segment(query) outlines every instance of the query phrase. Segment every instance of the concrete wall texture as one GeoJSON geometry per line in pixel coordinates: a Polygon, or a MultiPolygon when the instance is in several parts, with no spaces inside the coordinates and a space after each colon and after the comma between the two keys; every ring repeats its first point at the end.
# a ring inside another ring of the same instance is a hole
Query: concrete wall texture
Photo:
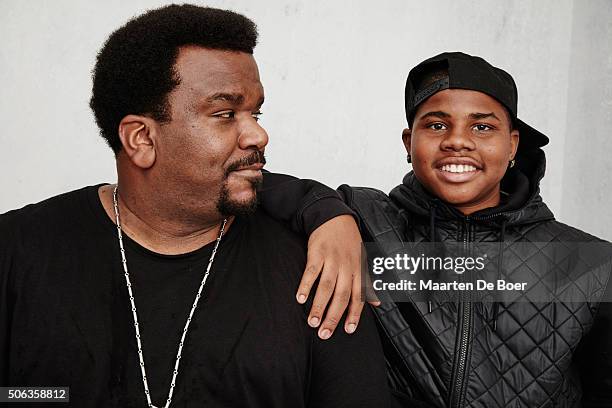
{"type": "MultiPolygon", "coordinates": [[[[404,127],[403,88],[407,71],[421,60],[443,51],[459,50],[481,56],[512,73],[519,87],[519,117],[549,135],[547,174],[542,183],[543,197],[560,220],[612,241],[612,209],[607,204],[612,186],[612,162],[608,158],[612,145],[612,0],[455,1],[327,1],[319,0],[250,2],[246,0],[211,1],[205,5],[237,10],[256,21],[261,35],[255,54],[267,93],[262,122],[271,137],[267,153],[269,170],[317,179],[334,187],[342,183],[377,187],[388,192],[408,169],[400,135],[404,127]]],[[[88,105],[91,87],[90,73],[97,53],[108,34],[132,16],[166,3],[157,1],[93,1],[59,0],[55,2],[0,0],[0,90],[0,187],[0,213],[68,190],[116,179],[113,156],[100,137],[88,105]]]]}

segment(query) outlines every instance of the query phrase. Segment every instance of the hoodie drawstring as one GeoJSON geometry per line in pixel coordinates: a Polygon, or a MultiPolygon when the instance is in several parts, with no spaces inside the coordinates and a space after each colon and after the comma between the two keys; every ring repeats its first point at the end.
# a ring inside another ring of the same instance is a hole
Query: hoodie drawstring
{"type": "MultiPolygon", "coordinates": [[[[498,262],[497,275],[497,280],[501,279],[502,273],[503,263],[504,245],[507,219],[502,217],[501,231],[500,235],[499,248],[498,262]]],[[[497,328],[497,321],[499,313],[500,302],[495,301],[493,305],[493,314],[491,324],[492,330],[495,332],[497,328]]]]}
{"type": "Polygon", "coordinates": [[[430,235],[429,240],[430,242],[434,242],[436,241],[435,236],[435,226],[436,210],[436,206],[432,205],[429,212],[430,214],[430,235]]]}
{"type": "MultiPolygon", "coordinates": [[[[433,203],[430,207],[429,212],[430,218],[429,241],[433,243],[436,242],[435,235],[435,229],[436,211],[436,207],[433,203]]],[[[432,305],[432,301],[428,299],[428,312],[431,313],[433,308],[432,305]]]]}

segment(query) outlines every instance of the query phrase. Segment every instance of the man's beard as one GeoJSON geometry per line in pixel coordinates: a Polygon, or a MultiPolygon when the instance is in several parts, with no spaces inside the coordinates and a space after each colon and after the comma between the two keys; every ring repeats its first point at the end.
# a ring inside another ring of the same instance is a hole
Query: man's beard
{"type": "Polygon", "coordinates": [[[257,192],[261,186],[263,181],[261,177],[249,180],[254,193],[251,199],[244,201],[236,201],[231,199],[229,189],[227,184],[228,178],[231,172],[257,163],[265,164],[266,162],[263,152],[255,151],[252,154],[231,164],[225,172],[223,181],[220,189],[219,198],[217,204],[217,210],[224,216],[246,216],[254,213],[257,208],[258,201],[257,198],[257,192]]]}

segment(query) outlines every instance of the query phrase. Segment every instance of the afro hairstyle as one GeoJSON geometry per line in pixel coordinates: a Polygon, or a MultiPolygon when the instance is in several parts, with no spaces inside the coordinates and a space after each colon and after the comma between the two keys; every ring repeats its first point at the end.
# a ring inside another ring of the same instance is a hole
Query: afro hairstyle
{"type": "Polygon", "coordinates": [[[90,105],[100,130],[101,135],[116,154],[121,150],[122,146],[118,133],[119,122],[128,114],[146,115],[160,122],[169,122],[168,95],[181,81],[175,69],[175,63],[181,46],[193,45],[211,49],[234,51],[252,54],[257,42],[258,33],[254,22],[240,14],[227,10],[184,4],[167,6],[149,11],[130,20],[123,26],[112,33],[98,54],[93,73],[93,85],[90,105]]]}

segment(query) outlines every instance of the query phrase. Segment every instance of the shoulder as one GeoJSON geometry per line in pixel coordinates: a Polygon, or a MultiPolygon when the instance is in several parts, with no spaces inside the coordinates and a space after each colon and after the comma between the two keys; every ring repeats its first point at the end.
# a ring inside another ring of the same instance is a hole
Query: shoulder
{"type": "Polygon", "coordinates": [[[97,186],[89,186],[80,189],[55,196],[35,204],[30,204],[18,209],[10,211],[0,215],[0,248],[5,248],[20,244],[25,244],[25,240],[34,242],[52,236],[55,232],[67,231],[83,223],[79,216],[87,205],[88,195],[97,194],[97,186]]]}
{"type": "Polygon", "coordinates": [[[254,250],[261,254],[273,255],[273,260],[280,258],[288,259],[295,257],[300,260],[305,259],[306,247],[306,238],[295,233],[282,223],[272,218],[262,211],[258,209],[255,213],[248,216],[240,217],[239,220],[245,227],[244,231],[247,235],[249,240],[252,244],[254,250]]]}
{"type": "Polygon", "coordinates": [[[405,218],[405,213],[388,195],[381,191],[373,188],[365,187],[350,187],[344,184],[341,188],[345,196],[345,200],[349,205],[357,214],[359,218],[361,231],[366,233],[366,239],[400,241],[405,234],[405,230],[407,226],[407,222],[405,218]]]}
{"type": "Polygon", "coordinates": [[[239,246],[248,260],[252,274],[256,274],[267,284],[261,290],[289,299],[293,302],[293,292],[299,283],[306,263],[306,238],[297,235],[281,223],[273,219],[258,209],[254,214],[236,219],[242,224],[237,240],[242,243],[239,246]]]}
{"type": "Polygon", "coordinates": [[[257,209],[254,213],[248,216],[239,217],[240,219],[251,231],[257,235],[263,235],[285,240],[289,242],[303,243],[304,238],[290,230],[289,227],[281,222],[274,219],[261,209],[257,209]]]}
{"type": "Polygon", "coordinates": [[[97,190],[98,186],[88,186],[80,189],[65,193],[49,198],[37,203],[27,205],[21,208],[9,211],[0,215],[0,229],[8,228],[49,219],[50,217],[58,215],[75,208],[79,208],[87,199],[87,195],[91,193],[92,189],[97,190]]]}
{"type": "Polygon", "coordinates": [[[399,214],[399,209],[387,194],[377,189],[368,187],[353,187],[346,185],[342,185],[339,189],[344,196],[345,202],[363,218],[364,217],[376,216],[381,213],[393,214],[399,214]]]}
{"type": "Polygon", "coordinates": [[[610,285],[610,278],[612,274],[612,243],[574,227],[555,220],[538,223],[527,235],[529,241],[544,244],[540,250],[547,254],[547,258],[553,262],[558,259],[563,259],[565,263],[558,265],[564,265],[559,270],[563,272],[565,278],[571,276],[575,284],[579,284],[580,281],[589,278],[588,285],[590,289],[597,287],[612,289],[610,285]]]}
{"type": "Polygon", "coordinates": [[[538,241],[545,242],[560,242],[603,243],[608,243],[605,240],[574,227],[554,219],[534,224],[532,231],[535,235],[536,231],[542,237],[537,239],[538,241]]]}
{"type": "Polygon", "coordinates": [[[364,202],[370,201],[372,200],[382,202],[390,202],[389,196],[380,190],[374,188],[366,187],[362,187],[350,186],[343,183],[338,189],[344,196],[348,202],[355,202],[353,201],[364,202]]]}

